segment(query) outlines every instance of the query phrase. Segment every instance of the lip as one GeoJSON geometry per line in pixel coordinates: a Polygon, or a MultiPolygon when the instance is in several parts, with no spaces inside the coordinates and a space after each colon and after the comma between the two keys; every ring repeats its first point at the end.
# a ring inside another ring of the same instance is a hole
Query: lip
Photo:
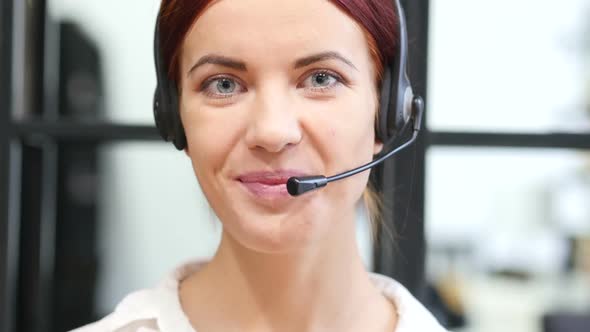
{"type": "Polygon", "coordinates": [[[257,198],[265,200],[278,200],[290,197],[290,194],[288,193],[286,183],[290,177],[307,175],[305,172],[296,170],[277,170],[273,171],[257,171],[244,173],[234,178],[238,182],[253,195],[257,198]]]}

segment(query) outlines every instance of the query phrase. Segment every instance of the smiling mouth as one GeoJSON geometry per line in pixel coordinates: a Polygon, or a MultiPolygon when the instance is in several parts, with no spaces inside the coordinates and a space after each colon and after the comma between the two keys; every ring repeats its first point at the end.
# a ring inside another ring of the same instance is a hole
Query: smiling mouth
{"type": "Polygon", "coordinates": [[[265,172],[252,172],[241,175],[236,178],[237,181],[255,197],[259,199],[272,200],[285,199],[291,197],[287,190],[286,184],[289,178],[295,176],[300,176],[305,175],[304,172],[298,171],[281,171],[269,172],[263,171],[265,172]]]}

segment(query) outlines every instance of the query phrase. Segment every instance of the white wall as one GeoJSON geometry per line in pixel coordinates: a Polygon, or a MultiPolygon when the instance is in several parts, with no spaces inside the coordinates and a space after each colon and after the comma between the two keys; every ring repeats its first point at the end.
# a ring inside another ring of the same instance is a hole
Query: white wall
{"type": "Polygon", "coordinates": [[[590,77],[588,46],[582,44],[590,30],[588,19],[590,12],[590,3],[586,0],[566,0],[557,2],[549,0],[432,0],[430,4],[429,40],[428,122],[432,128],[448,130],[461,130],[545,131],[561,129],[576,130],[590,130],[590,121],[584,111],[584,105],[589,101],[590,77]]]}

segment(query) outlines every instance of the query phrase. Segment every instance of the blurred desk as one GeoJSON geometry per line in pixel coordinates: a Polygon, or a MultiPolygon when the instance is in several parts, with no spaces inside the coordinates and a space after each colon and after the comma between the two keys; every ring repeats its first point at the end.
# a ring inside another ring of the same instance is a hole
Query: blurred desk
{"type": "Polygon", "coordinates": [[[586,314],[553,314],[545,316],[543,320],[543,325],[544,329],[543,332],[585,332],[590,330],[590,311],[586,314]]]}
{"type": "Polygon", "coordinates": [[[556,276],[535,277],[527,280],[523,280],[501,276],[470,274],[462,274],[461,290],[467,319],[467,325],[464,329],[456,330],[458,332],[543,332],[543,317],[548,313],[554,312],[575,313],[590,313],[590,280],[587,275],[579,274],[556,276]]]}

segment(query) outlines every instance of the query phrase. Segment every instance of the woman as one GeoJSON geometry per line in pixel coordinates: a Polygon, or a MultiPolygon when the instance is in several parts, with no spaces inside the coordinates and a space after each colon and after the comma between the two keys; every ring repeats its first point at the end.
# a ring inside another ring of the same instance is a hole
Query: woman
{"type": "Polygon", "coordinates": [[[158,73],[164,67],[168,78],[159,77],[159,83],[179,92],[171,97],[156,95],[156,116],[160,130],[191,158],[195,174],[209,203],[223,224],[222,240],[212,260],[194,262],[179,268],[157,288],[135,292],[126,297],[112,314],[76,331],[160,331],[164,332],[255,331],[373,331],[378,332],[445,331],[432,316],[399,284],[390,278],[365,271],[355,240],[355,205],[364,196],[370,208],[377,204],[367,188],[368,171],[332,184],[324,188],[294,198],[287,193],[285,184],[290,177],[339,173],[370,161],[384,146],[375,133],[381,79],[386,61],[395,55],[397,35],[394,6],[389,0],[356,1],[278,0],[205,1],[185,0],[163,0],[159,16],[156,44],[158,73]],[[161,119],[161,102],[179,109],[180,121],[161,119]],[[166,132],[180,125],[175,137],[166,132]]]}

